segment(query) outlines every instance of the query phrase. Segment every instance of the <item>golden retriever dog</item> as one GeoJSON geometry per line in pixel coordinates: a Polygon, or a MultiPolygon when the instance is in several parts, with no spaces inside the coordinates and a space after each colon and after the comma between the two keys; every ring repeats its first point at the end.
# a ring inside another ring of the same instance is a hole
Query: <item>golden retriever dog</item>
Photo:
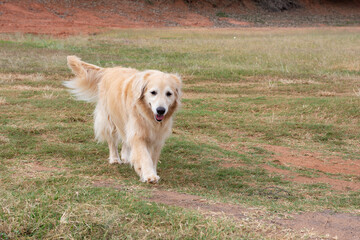
{"type": "Polygon", "coordinates": [[[95,138],[99,141],[107,141],[109,148],[109,163],[131,163],[142,182],[155,183],[160,179],[156,170],[161,150],[167,137],[171,134],[174,113],[180,105],[181,89],[182,82],[179,76],[154,70],[139,71],[135,69],[122,67],[103,68],[81,61],[77,56],[67,56],[68,65],[76,77],[64,83],[78,99],[90,102],[96,102],[96,107],[94,113],[94,126],[95,138]],[[118,145],[122,141],[121,158],[119,158],[118,145]]]}

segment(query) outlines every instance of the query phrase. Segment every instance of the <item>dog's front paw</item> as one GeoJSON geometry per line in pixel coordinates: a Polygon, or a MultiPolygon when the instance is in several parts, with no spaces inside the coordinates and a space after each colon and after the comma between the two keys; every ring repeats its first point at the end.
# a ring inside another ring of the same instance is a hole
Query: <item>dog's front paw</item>
{"type": "Polygon", "coordinates": [[[130,163],[130,162],[127,157],[126,155],[121,155],[121,161],[126,164],[129,163],[130,163]]]}
{"type": "Polygon", "coordinates": [[[121,160],[125,163],[130,163],[130,153],[129,146],[128,148],[125,144],[122,146],[121,153],[121,160]]]}
{"type": "Polygon", "coordinates": [[[116,164],[116,163],[120,164],[124,163],[119,159],[121,158],[109,158],[109,163],[112,164],[116,164]]]}
{"type": "Polygon", "coordinates": [[[151,183],[153,184],[157,183],[160,179],[161,178],[157,175],[149,175],[151,176],[146,176],[141,178],[140,180],[143,182],[151,183]]]}

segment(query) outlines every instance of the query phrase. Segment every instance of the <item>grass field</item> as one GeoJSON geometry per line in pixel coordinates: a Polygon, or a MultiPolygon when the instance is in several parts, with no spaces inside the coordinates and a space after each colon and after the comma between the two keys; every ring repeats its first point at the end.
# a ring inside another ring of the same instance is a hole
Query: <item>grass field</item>
{"type": "Polygon", "coordinates": [[[360,35],[358,29],[344,28],[327,29],[255,29],[233,30],[178,29],[162,30],[122,30],[87,36],[74,36],[62,39],[45,36],[0,34],[0,239],[39,239],[43,238],[88,239],[219,239],[231,238],[254,239],[281,239],[319,236],[309,231],[298,231],[274,224],[272,220],[300,212],[331,210],[360,214],[360,35]],[[155,69],[179,73],[183,78],[183,106],[176,116],[173,133],[163,149],[158,170],[162,181],[156,186],[141,183],[133,170],[127,165],[110,166],[107,161],[108,153],[106,144],[98,144],[93,137],[92,104],[75,101],[62,85],[62,81],[70,78],[71,74],[66,65],[66,55],[78,55],[85,61],[106,67],[119,65],[143,69],[155,69]],[[197,196],[209,204],[219,203],[242,207],[245,217],[236,220],[227,214],[217,214],[155,202],[150,198],[155,191],[166,191],[197,196]]]}

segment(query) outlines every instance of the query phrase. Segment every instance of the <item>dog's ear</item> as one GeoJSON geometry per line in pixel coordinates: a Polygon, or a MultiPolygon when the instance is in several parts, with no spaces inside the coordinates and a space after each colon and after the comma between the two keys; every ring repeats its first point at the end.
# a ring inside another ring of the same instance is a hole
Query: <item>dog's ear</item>
{"type": "Polygon", "coordinates": [[[181,77],[177,74],[170,74],[171,79],[174,81],[175,90],[176,98],[177,102],[180,103],[180,99],[182,96],[182,92],[181,90],[182,86],[182,82],[181,77]]]}
{"type": "Polygon", "coordinates": [[[132,91],[135,99],[142,99],[144,95],[145,90],[148,83],[148,78],[151,74],[151,72],[150,71],[146,71],[138,74],[136,74],[132,87],[132,91]]]}

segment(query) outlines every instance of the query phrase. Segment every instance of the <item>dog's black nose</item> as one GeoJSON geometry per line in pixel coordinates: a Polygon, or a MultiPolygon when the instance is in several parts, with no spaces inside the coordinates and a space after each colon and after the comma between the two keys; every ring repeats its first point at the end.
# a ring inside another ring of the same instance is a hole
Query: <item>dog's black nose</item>
{"type": "Polygon", "coordinates": [[[163,115],[165,112],[166,111],[164,107],[158,107],[156,110],[159,115],[163,115]]]}

